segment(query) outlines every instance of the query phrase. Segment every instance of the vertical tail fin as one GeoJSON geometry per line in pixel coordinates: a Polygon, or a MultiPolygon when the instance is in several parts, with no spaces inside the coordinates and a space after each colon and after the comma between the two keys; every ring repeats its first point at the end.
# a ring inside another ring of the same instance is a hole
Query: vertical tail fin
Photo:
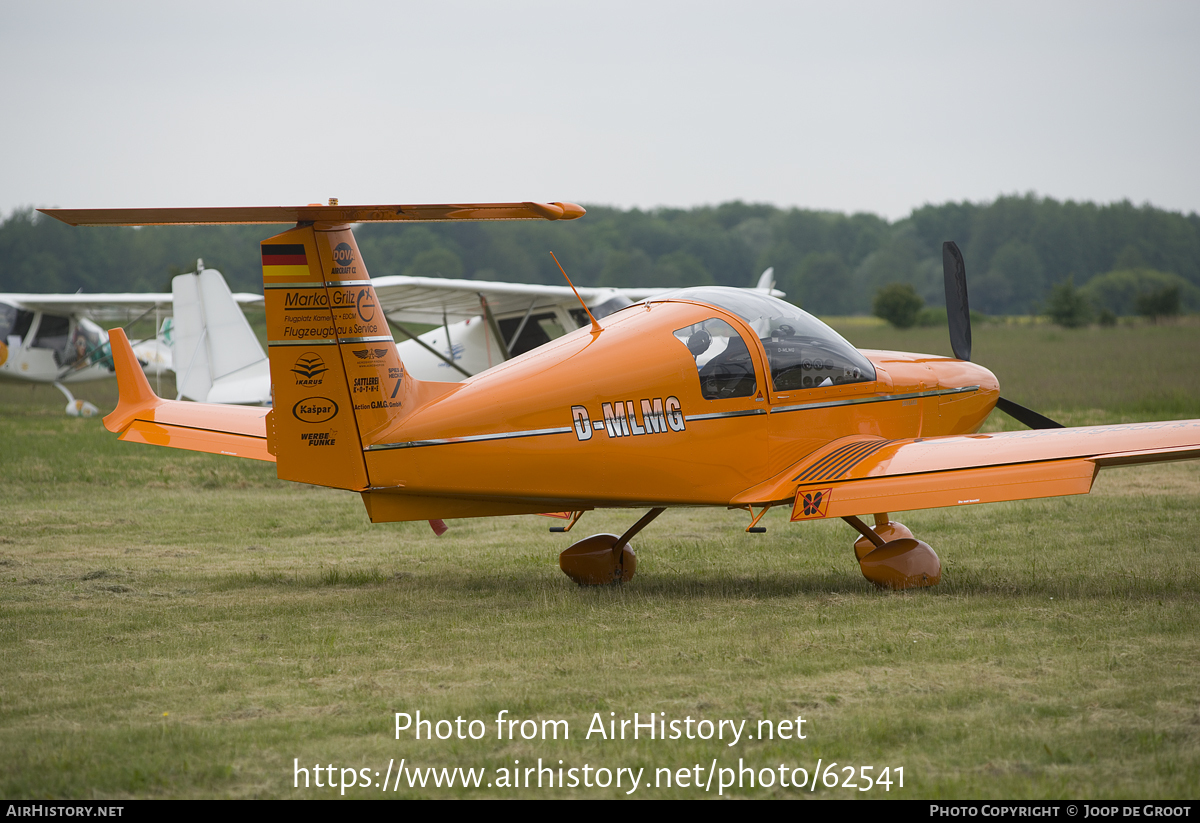
{"type": "Polygon", "coordinates": [[[179,395],[202,402],[264,403],[269,401],[269,378],[266,373],[266,357],[254,333],[220,273],[214,269],[201,269],[198,273],[178,275],[172,281],[175,327],[175,366],[179,395]]]}
{"type": "Polygon", "coordinates": [[[208,338],[196,274],[183,274],[172,278],[172,295],[174,322],[173,333],[173,363],[176,375],[178,397],[204,402],[212,384],[207,342],[208,338]]]}
{"type": "Polygon", "coordinates": [[[362,449],[409,411],[419,391],[419,382],[406,373],[349,226],[319,223],[295,228],[264,241],[261,245],[274,407],[269,419],[279,478],[355,490],[364,490],[370,485],[362,449]]]}

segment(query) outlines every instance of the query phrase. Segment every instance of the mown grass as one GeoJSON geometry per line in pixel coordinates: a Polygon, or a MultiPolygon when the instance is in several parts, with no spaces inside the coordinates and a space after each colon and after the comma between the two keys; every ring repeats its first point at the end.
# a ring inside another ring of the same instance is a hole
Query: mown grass
{"type": "MultiPolygon", "coordinates": [[[[328,797],[337,789],[293,789],[293,761],[385,772],[390,760],[421,766],[512,768],[514,762],[644,768],[726,767],[828,764],[904,768],[905,787],[883,790],[747,788],[732,791],[738,797],[1194,797],[1200,782],[1199,463],[1178,463],[1105,472],[1090,496],[905,514],[902,519],[940,552],[945,576],[936,590],[878,593],[862,578],[849,550],[852,535],[842,523],[790,525],[783,511],[768,514],[766,535],[745,535],[743,512],[670,510],[636,539],[640,569],[633,583],[617,589],[577,589],[556,569],[556,554],[572,541],[535,517],[457,521],[438,539],[424,523],[370,525],[357,496],[279,482],[270,465],[119,443],[94,420],[67,420],[52,389],[45,408],[22,386],[1,395],[0,629],[0,795],[7,797],[328,797]],[[805,740],[669,741],[583,739],[596,712],[736,720],[805,718],[805,740]],[[479,741],[394,739],[393,714],[421,710],[423,717],[487,721],[488,737],[479,741]],[[494,718],[503,709],[516,719],[568,719],[571,740],[496,740],[494,718]]],[[[1100,420],[1200,415],[1195,363],[1200,331],[1137,330],[1111,351],[1139,350],[1179,378],[1181,405],[1113,410],[1051,379],[1040,401],[1005,385],[1003,350],[1096,368],[1107,342],[1067,333],[1052,356],[1024,330],[1004,345],[1002,328],[976,330],[977,359],[997,371],[1006,395],[1042,411],[1100,420]]],[[[625,796],[622,789],[348,789],[345,796],[625,796]]],[[[588,513],[575,534],[623,530],[635,512],[588,513]]],[[[714,789],[642,788],[633,797],[715,797],[714,789]]],[[[878,346],[930,349],[917,334],[886,342],[878,346]]]]}

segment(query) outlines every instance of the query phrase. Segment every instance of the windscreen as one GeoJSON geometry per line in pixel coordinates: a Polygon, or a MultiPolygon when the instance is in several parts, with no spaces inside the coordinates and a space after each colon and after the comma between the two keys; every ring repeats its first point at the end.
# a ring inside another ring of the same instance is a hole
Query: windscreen
{"type": "Polygon", "coordinates": [[[827,325],[801,309],[764,293],[725,287],[700,287],[670,292],[654,298],[654,302],[675,299],[703,302],[737,315],[753,329],[765,349],[775,391],[784,391],[874,381],[876,377],[874,368],[870,361],[827,325]]]}

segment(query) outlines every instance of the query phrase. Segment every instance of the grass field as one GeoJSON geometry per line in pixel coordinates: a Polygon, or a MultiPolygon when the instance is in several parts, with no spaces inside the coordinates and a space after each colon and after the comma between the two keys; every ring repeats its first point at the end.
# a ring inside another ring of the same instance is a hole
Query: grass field
{"type": "MultiPolygon", "coordinates": [[[[94,420],[67,419],[55,390],[0,383],[0,494],[0,794],[6,798],[331,797],[342,790],[315,786],[317,763],[336,783],[355,778],[345,797],[621,797],[630,791],[628,772],[619,786],[556,788],[512,787],[512,769],[590,767],[593,782],[622,769],[643,770],[633,797],[716,797],[721,780],[753,767],[756,785],[723,789],[723,796],[847,798],[1195,798],[1200,788],[1200,461],[1112,470],[1084,497],[918,512],[902,517],[944,560],[944,580],[935,590],[878,593],[862,577],[850,551],[853,534],[843,523],[787,524],[785,511],[768,514],[766,535],[746,535],[744,512],[670,510],[637,538],[638,577],[621,589],[579,589],[557,570],[556,555],[572,541],[536,517],[455,521],[441,539],[425,523],[370,525],[357,495],[277,481],[272,465],[119,443],[94,420]],[[585,738],[594,720],[633,720],[634,712],[666,720],[746,721],[740,738],[666,740],[585,738]],[[426,718],[485,722],[482,740],[395,738],[396,711],[426,718]],[[568,721],[570,739],[546,739],[497,739],[496,716],[519,720],[568,721]],[[413,768],[485,769],[481,788],[409,786],[413,768]],[[805,739],[760,740],[758,722],[799,718],[805,739]],[[892,783],[865,791],[844,787],[850,767],[860,788],[865,766],[892,783]],[[788,781],[810,780],[804,789],[780,786],[781,763],[788,781]],[[810,790],[817,761],[827,781],[810,790]]],[[[975,359],[997,372],[1005,396],[1073,424],[1200,417],[1200,325],[1066,331],[1049,327],[982,326],[975,328],[975,359]]],[[[944,329],[904,332],[849,322],[840,330],[858,346],[946,352],[944,329]]],[[[588,513],[574,534],[622,530],[638,512],[588,513]]],[[[116,387],[96,383],[75,393],[111,409],[116,387]]]]}

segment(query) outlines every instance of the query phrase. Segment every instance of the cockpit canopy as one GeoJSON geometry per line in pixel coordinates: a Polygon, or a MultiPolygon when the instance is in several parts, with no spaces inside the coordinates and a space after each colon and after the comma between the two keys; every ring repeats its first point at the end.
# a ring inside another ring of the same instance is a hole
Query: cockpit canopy
{"type": "MultiPolygon", "coordinates": [[[[765,351],[775,392],[874,381],[876,376],[872,363],[826,324],[799,308],[763,293],[725,287],[699,287],[668,292],[649,301],[685,300],[709,304],[738,316],[756,333],[765,351]]],[[[749,359],[746,344],[731,326],[715,318],[677,331],[675,335],[689,350],[696,360],[704,396],[709,399],[747,396],[755,391],[752,369],[734,366],[749,359]]]]}

